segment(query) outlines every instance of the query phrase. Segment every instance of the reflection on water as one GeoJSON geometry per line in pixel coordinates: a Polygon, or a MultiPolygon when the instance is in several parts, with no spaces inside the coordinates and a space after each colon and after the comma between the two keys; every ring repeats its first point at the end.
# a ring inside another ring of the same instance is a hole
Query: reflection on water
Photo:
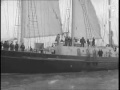
{"type": "Polygon", "coordinates": [[[26,74],[2,74],[1,77],[1,89],[4,90],[59,90],[57,89],[62,90],[118,90],[118,70],[113,70],[115,71],[110,70],[112,71],[106,71],[88,72],[71,73],[67,73],[49,74],[28,74],[30,75],[26,74]]]}

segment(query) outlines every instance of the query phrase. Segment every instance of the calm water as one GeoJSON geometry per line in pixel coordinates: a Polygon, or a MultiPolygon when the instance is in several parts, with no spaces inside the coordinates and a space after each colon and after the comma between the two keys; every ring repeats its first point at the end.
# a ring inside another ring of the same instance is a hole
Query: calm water
{"type": "Polygon", "coordinates": [[[112,70],[110,71],[106,71],[88,72],[71,73],[53,74],[36,74],[28,75],[22,74],[2,74],[1,77],[1,90],[118,90],[118,70],[112,70]]]}

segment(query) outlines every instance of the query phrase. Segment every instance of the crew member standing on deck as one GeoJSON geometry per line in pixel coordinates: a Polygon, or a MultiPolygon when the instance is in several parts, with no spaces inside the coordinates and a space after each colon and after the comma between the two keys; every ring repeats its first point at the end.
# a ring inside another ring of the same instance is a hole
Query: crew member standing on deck
{"type": "Polygon", "coordinates": [[[103,53],[102,49],[98,51],[99,58],[100,57],[102,57],[103,53]]]}
{"type": "Polygon", "coordinates": [[[3,42],[1,42],[1,51],[3,47],[3,42]]]}
{"type": "Polygon", "coordinates": [[[13,51],[14,49],[14,45],[12,41],[10,45],[10,50],[13,51]]]}
{"type": "Polygon", "coordinates": [[[24,51],[25,47],[23,43],[22,44],[20,48],[21,48],[21,51],[24,51]]]}
{"type": "Polygon", "coordinates": [[[90,57],[90,53],[89,49],[86,49],[86,53],[88,57],[90,57]]]}
{"type": "Polygon", "coordinates": [[[83,39],[80,39],[81,46],[84,47],[85,42],[86,44],[84,37],[81,38],[83,39]]]}
{"type": "Polygon", "coordinates": [[[72,38],[70,36],[70,46],[72,46],[72,38]]]}
{"type": "Polygon", "coordinates": [[[3,44],[3,49],[6,50],[6,44],[7,44],[5,40],[3,44]]]}
{"type": "Polygon", "coordinates": [[[32,53],[33,50],[31,46],[30,45],[30,50],[32,53]]]}
{"type": "Polygon", "coordinates": [[[57,42],[57,45],[59,45],[60,41],[60,34],[58,34],[55,41],[57,42]]]}
{"type": "Polygon", "coordinates": [[[89,39],[87,39],[87,44],[89,48],[90,43],[89,39]]]}
{"type": "Polygon", "coordinates": [[[93,36],[92,45],[93,46],[95,46],[95,38],[93,36]]]}
{"type": "Polygon", "coordinates": [[[15,51],[18,51],[19,46],[17,42],[16,41],[15,47],[15,51]]]}
{"type": "Polygon", "coordinates": [[[5,41],[3,45],[4,50],[9,50],[9,42],[7,41],[5,41]]]}
{"type": "Polygon", "coordinates": [[[111,57],[112,53],[110,49],[109,52],[109,57],[111,57]]]}
{"type": "Polygon", "coordinates": [[[80,45],[82,48],[82,37],[80,40],[80,45]]]}
{"type": "Polygon", "coordinates": [[[72,46],[72,38],[70,37],[68,37],[68,44],[66,45],[71,46],[72,46]]]}
{"type": "Polygon", "coordinates": [[[93,53],[93,57],[95,60],[97,56],[96,51],[94,48],[93,53]]]}
{"type": "Polygon", "coordinates": [[[68,44],[68,41],[69,37],[67,36],[65,36],[65,46],[69,45],[68,44]]]}

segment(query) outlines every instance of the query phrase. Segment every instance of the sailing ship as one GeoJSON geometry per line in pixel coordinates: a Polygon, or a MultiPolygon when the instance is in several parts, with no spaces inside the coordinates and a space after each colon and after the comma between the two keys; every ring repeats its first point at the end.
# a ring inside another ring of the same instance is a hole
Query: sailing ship
{"type": "Polygon", "coordinates": [[[63,30],[63,26],[61,22],[60,12],[59,7],[59,0],[21,0],[21,28],[19,32],[21,33],[18,40],[19,43],[24,43],[27,39],[31,38],[44,37],[49,38],[49,36],[54,36],[54,37],[59,34],[62,36],[64,33],[72,38],[72,46],[64,46],[64,42],[60,42],[59,44],[54,44],[55,46],[44,48],[44,43],[38,43],[34,42],[36,50],[42,50],[43,52],[44,53],[34,52],[23,51],[25,52],[19,51],[11,51],[1,50],[1,72],[4,73],[52,73],[71,72],[90,71],[107,70],[111,70],[118,69],[118,53],[114,52],[113,48],[111,47],[106,47],[100,46],[90,47],[84,46],[86,47],[80,47],[78,43],[74,41],[74,37],[79,39],[83,37],[86,39],[92,39],[93,37],[96,39],[101,39],[100,31],[100,27],[98,21],[94,8],[91,2],[91,0],[71,0],[71,6],[68,10],[69,15],[67,19],[68,21],[68,29],[64,31],[63,30]],[[93,51],[98,52],[100,48],[101,49],[103,50],[103,57],[98,57],[98,55],[94,55],[93,51]],[[109,56],[107,52],[111,53],[110,54],[109,56]],[[71,27],[71,32],[70,30],[71,27]],[[54,55],[53,53],[54,50],[54,55]],[[88,54],[89,51],[89,56],[88,54]]]}

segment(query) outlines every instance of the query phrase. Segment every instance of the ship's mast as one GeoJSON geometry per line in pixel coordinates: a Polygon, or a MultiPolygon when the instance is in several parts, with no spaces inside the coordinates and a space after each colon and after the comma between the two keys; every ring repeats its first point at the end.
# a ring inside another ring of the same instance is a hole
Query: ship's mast
{"type": "Polygon", "coordinates": [[[74,36],[73,32],[74,34],[73,27],[73,19],[72,21],[73,17],[73,12],[72,14],[73,11],[73,0],[71,0],[71,14],[72,12],[71,16],[72,15],[71,18],[72,16],[71,21],[71,34],[72,42],[72,46],[74,46],[74,37],[73,34],[74,36]]]}
{"type": "Polygon", "coordinates": [[[112,37],[111,24],[111,0],[108,0],[109,10],[109,45],[112,46],[112,37]]]}
{"type": "Polygon", "coordinates": [[[21,11],[20,9],[21,13],[20,11],[21,17],[21,32],[20,39],[20,43],[21,45],[24,41],[24,30],[23,23],[24,25],[23,18],[23,2],[24,4],[23,0],[20,0],[21,6],[21,11]]]}
{"type": "Polygon", "coordinates": [[[17,27],[17,38],[19,45],[20,43],[20,37],[21,25],[21,20],[20,22],[21,18],[21,14],[20,16],[21,11],[20,10],[21,4],[20,0],[18,0],[17,3],[17,16],[18,14],[17,18],[18,17],[17,21],[18,19],[17,23],[18,21],[17,25],[18,29],[17,27]]]}

